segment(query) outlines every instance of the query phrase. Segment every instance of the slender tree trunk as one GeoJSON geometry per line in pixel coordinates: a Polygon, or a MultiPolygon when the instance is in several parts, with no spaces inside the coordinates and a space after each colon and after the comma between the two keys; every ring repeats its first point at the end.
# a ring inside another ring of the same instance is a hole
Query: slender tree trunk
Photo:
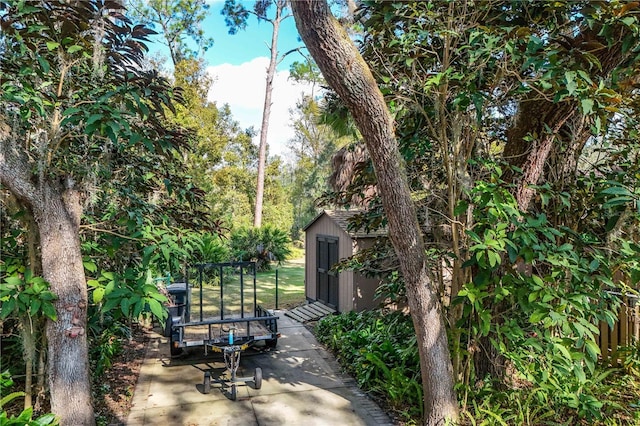
{"type": "Polygon", "coordinates": [[[260,135],[258,165],[257,177],[256,198],[254,214],[254,227],[260,227],[262,224],[262,215],[264,195],[265,172],[266,166],[268,129],[272,102],[273,82],[276,70],[278,50],[277,51],[279,29],[282,17],[282,13],[284,6],[284,2],[280,0],[276,1],[276,15],[272,22],[273,28],[270,50],[270,60],[267,72],[265,94],[260,135]]]}
{"type": "Polygon", "coordinates": [[[35,338],[33,325],[29,316],[25,314],[20,316],[22,342],[23,346],[23,356],[25,363],[25,389],[24,408],[30,408],[33,404],[33,368],[36,350],[35,345],[35,338]]]}
{"type": "Polygon", "coordinates": [[[299,0],[291,3],[298,31],[322,72],[326,80],[347,105],[363,136],[373,162],[382,201],[388,220],[389,234],[400,263],[400,268],[405,280],[411,313],[418,340],[423,385],[425,414],[424,423],[428,425],[443,425],[448,421],[456,421],[458,417],[458,405],[453,388],[454,382],[443,314],[438,292],[426,262],[424,243],[415,208],[411,198],[405,170],[394,133],[394,124],[382,95],[369,69],[346,32],[332,15],[326,1],[308,0],[299,0]]]}
{"type": "Polygon", "coordinates": [[[46,395],[45,383],[46,367],[46,337],[44,333],[40,333],[40,346],[38,360],[37,378],[36,385],[36,401],[34,405],[34,411],[41,412],[43,403],[45,399],[46,395]]]}

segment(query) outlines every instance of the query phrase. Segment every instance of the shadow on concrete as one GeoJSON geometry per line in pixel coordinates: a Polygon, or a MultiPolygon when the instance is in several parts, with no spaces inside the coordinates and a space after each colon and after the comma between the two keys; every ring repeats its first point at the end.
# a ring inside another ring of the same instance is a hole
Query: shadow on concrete
{"type": "Polygon", "coordinates": [[[212,383],[210,393],[204,393],[204,376],[207,371],[215,378],[228,376],[222,355],[216,352],[205,356],[202,347],[190,348],[183,356],[170,358],[167,340],[158,334],[152,337],[133,400],[133,404],[127,425],[159,425],[163,424],[192,425],[234,424],[267,426],[288,424],[305,426],[346,424],[353,425],[378,425],[391,424],[387,416],[370,400],[355,387],[353,380],[341,373],[333,357],[319,345],[313,336],[303,325],[281,315],[278,326],[282,335],[275,349],[263,347],[262,342],[242,352],[237,374],[241,377],[253,377],[258,366],[262,369],[262,388],[257,390],[252,382],[238,384],[236,401],[231,400],[229,383],[212,383]]]}

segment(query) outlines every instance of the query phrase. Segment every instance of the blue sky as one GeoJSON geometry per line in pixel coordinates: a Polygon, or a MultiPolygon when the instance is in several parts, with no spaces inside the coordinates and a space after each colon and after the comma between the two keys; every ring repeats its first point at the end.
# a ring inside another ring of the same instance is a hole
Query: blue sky
{"type": "MultiPolygon", "coordinates": [[[[214,38],[214,45],[204,55],[208,72],[215,80],[207,98],[219,105],[228,104],[236,121],[244,128],[253,126],[256,131],[260,129],[264,99],[266,75],[270,52],[267,46],[271,41],[272,25],[268,22],[258,22],[254,16],[250,17],[246,30],[230,36],[221,13],[224,1],[210,1],[209,14],[203,25],[205,36],[214,38]]],[[[288,56],[278,67],[274,82],[268,139],[269,151],[270,155],[277,154],[287,158],[287,141],[293,137],[289,111],[301,97],[303,92],[310,92],[309,88],[289,81],[289,67],[292,62],[305,60],[300,54],[295,53],[288,56]]],[[[304,45],[299,39],[293,15],[282,22],[278,42],[278,51],[282,53],[304,45]]],[[[150,47],[152,51],[167,51],[157,44],[150,47]]],[[[254,1],[245,1],[245,7],[253,8],[254,1]]],[[[259,138],[257,135],[253,142],[258,143],[259,138]]]]}
{"type": "MultiPolygon", "coordinates": [[[[204,55],[210,66],[226,63],[237,65],[248,62],[257,57],[270,55],[266,43],[270,43],[272,26],[269,22],[258,22],[255,17],[251,17],[246,30],[240,31],[234,35],[229,34],[221,12],[224,1],[215,1],[210,3],[209,15],[203,26],[206,34],[214,39],[214,46],[204,55]]],[[[279,36],[279,52],[285,52],[304,45],[299,39],[293,16],[282,21],[279,36]]],[[[293,60],[303,60],[299,55],[289,55],[289,56],[278,68],[279,70],[288,69],[293,60]]],[[[245,6],[250,9],[253,5],[254,1],[244,1],[245,6]]]]}

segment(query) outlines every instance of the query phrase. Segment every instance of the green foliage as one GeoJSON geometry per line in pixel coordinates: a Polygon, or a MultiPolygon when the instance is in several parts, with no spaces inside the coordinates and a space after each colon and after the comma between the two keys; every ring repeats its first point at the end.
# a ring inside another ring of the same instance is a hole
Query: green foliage
{"type": "Polygon", "coordinates": [[[99,310],[103,312],[109,312],[116,318],[131,318],[138,319],[152,315],[161,322],[165,320],[168,314],[164,305],[167,299],[152,281],[150,273],[142,277],[136,268],[127,268],[122,276],[117,276],[111,272],[102,271],[100,275],[87,281],[91,294],[90,298],[99,310]]]}
{"type": "Polygon", "coordinates": [[[416,337],[410,317],[398,311],[371,311],[359,313],[351,312],[323,318],[317,325],[315,330],[318,340],[335,353],[342,366],[355,377],[360,387],[367,391],[371,391],[384,396],[391,407],[408,419],[422,416],[422,393],[419,360],[416,337]]]}
{"type": "MultiPolygon", "coordinates": [[[[586,233],[577,233],[565,227],[553,227],[545,214],[525,214],[518,210],[517,203],[500,177],[501,169],[495,166],[491,182],[477,182],[471,194],[476,225],[466,232],[473,243],[469,248],[470,258],[465,265],[475,269],[473,281],[465,285],[458,295],[457,303],[464,303],[462,321],[468,331],[468,346],[474,347],[482,336],[489,336],[494,347],[513,364],[518,376],[533,384],[553,403],[574,409],[579,417],[599,418],[602,405],[594,391],[603,377],[595,373],[600,351],[596,338],[599,333],[598,323],[605,320],[612,328],[621,302],[609,292],[618,288],[611,278],[610,260],[606,252],[598,247],[597,236],[586,233]]],[[[544,191],[546,197],[559,196],[570,209],[568,197],[544,191]]]]}
{"type": "Polygon", "coordinates": [[[180,0],[168,1],[156,0],[144,1],[136,0],[127,5],[132,15],[146,25],[158,30],[164,38],[163,42],[168,48],[174,66],[183,60],[193,59],[210,48],[214,42],[212,38],[206,37],[202,24],[207,15],[210,5],[204,0],[180,0]],[[196,45],[197,50],[192,49],[189,39],[196,45]]]}
{"type": "Polygon", "coordinates": [[[21,426],[42,426],[49,425],[54,426],[60,423],[54,414],[48,413],[33,420],[33,408],[24,409],[21,413],[16,416],[9,416],[4,407],[16,399],[24,396],[24,392],[19,392],[5,393],[12,387],[13,383],[9,372],[5,371],[0,374],[0,426],[8,426],[12,425],[21,426]]]}
{"type": "Polygon", "coordinates": [[[290,247],[291,242],[286,232],[269,225],[266,225],[260,228],[244,227],[233,231],[230,238],[230,249],[232,258],[242,261],[255,261],[257,269],[260,271],[270,270],[272,261],[283,262],[290,253],[290,247]]]}
{"type": "MultiPolygon", "coordinates": [[[[322,194],[329,190],[328,181],[331,171],[331,159],[337,148],[347,143],[348,138],[340,136],[327,125],[320,122],[322,111],[317,101],[310,97],[306,97],[297,103],[294,112],[293,121],[294,137],[288,142],[288,147],[295,159],[295,163],[291,172],[291,183],[289,187],[289,200],[293,208],[293,224],[291,235],[294,240],[301,238],[302,229],[318,214],[317,203],[322,194]]],[[[309,73],[314,70],[305,70],[303,74],[309,73]]],[[[306,78],[302,75],[298,78],[306,78]]]]}
{"type": "MultiPolygon", "coordinates": [[[[470,402],[462,412],[462,417],[467,421],[463,424],[480,425],[516,425],[531,426],[569,424],[573,422],[586,423],[597,425],[636,425],[640,417],[640,402],[637,397],[639,388],[638,376],[622,375],[598,369],[589,385],[594,393],[598,394],[602,405],[600,409],[601,419],[597,420],[580,414],[566,404],[560,402],[547,390],[522,382],[517,386],[506,390],[489,381],[482,383],[472,389],[469,395],[470,402]]],[[[577,399],[584,398],[578,394],[577,399]]]]}
{"type": "Polygon", "coordinates": [[[121,353],[122,349],[122,339],[131,339],[131,331],[129,327],[114,318],[111,312],[102,312],[94,310],[88,320],[88,325],[89,353],[91,365],[91,370],[94,380],[99,381],[103,374],[111,367],[114,357],[121,353]]]}
{"type": "Polygon", "coordinates": [[[33,276],[31,270],[27,269],[21,265],[13,263],[12,264],[2,263],[0,266],[0,274],[3,278],[4,283],[0,289],[0,302],[2,302],[2,311],[0,314],[0,319],[4,320],[11,315],[27,315],[30,317],[37,318],[43,316],[55,321],[57,317],[53,303],[57,297],[49,290],[49,284],[41,277],[33,276]]]}
{"type": "Polygon", "coordinates": [[[191,263],[197,262],[206,263],[219,263],[228,260],[229,256],[229,248],[225,240],[224,242],[219,234],[203,233],[199,235],[198,234],[197,247],[191,258],[191,263]]]}

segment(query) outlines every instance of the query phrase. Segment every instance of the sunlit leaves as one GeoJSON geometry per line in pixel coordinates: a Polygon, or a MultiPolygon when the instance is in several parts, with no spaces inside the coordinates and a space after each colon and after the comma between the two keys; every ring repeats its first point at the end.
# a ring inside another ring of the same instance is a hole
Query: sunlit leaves
{"type": "Polygon", "coordinates": [[[25,315],[35,318],[42,316],[55,320],[57,316],[53,303],[57,297],[49,290],[49,284],[41,277],[33,276],[31,270],[21,267],[10,275],[6,275],[6,270],[1,271],[4,276],[3,282],[0,288],[0,302],[2,302],[2,308],[0,314],[0,319],[5,319],[11,315],[25,315]]]}

